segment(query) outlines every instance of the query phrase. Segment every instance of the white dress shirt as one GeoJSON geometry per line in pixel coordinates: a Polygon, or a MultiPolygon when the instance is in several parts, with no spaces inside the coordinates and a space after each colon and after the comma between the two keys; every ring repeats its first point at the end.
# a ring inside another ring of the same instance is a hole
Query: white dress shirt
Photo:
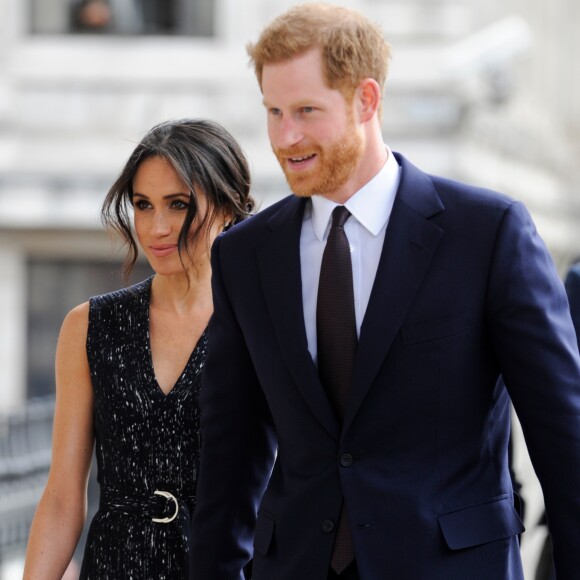
{"type": "MultiPolygon", "coordinates": [[[[351,214],[345,225],[345,232],[350,244],[353,272],[353,282],[357,333],[360,337],[360,330],[368,304],[384,242],[385,234],[400,179],[400,168],[390,150],[388,150],[388,158],[379,172],[344,204],[351,214]]],[[[323,253],[330,228],[331,214],[337,204],[319,195],[312,197],[305,209],[300,240],[300,253],[304,317],[309,351],[314,362],[317,363],[316,311],[319,277],[323,253]]]]}

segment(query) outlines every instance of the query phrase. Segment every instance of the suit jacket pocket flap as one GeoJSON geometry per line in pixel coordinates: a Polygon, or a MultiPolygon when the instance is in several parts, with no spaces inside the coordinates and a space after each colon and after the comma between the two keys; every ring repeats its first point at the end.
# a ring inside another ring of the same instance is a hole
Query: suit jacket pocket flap
{"type": "Polygon", "coordinates": [[[439,524],[448,547],[452,549],[459,549],[472,547],[508,537],[522,533],[525,529],[514,507],[511,497],[473,506],[438,516],[439,524]]]}
{"type": "Polygon", "coordinates": [[[275,520],[271,515],[261,510],[258,515],[255,532],[254,545],[255,550],[263,556],[266,556],[272,540],[275,526],[275,520]]]}
{"type": "Polygon", "coordinates": [[[460,313],[437,319],[410,324],[402,328],[402,337],[405,345],[431,341],[449,337],[460,334],[472,325],[472,311],[466,311],[460,313]]]}

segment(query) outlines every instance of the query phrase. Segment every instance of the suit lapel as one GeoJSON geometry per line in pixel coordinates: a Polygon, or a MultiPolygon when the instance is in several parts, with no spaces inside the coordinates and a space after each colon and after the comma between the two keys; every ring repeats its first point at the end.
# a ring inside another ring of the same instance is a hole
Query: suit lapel
{"type": "Polygon", "coordinates": [[[273,323],[282,352],[289,369],[302,396],[313,413],[333,437],[339,439],[339,424],[320,382],[317,370],[309,353],[305,328],[302,295],[300,257],[300,235],[305,201],[292,196],[268,222],[272,232],[263,241],[258,250],[258,260],[262,285],[268,310],[273,323]]]}
{"type": "Polygon", "coordinates": [[[402,168],[401,180],[387,230],[377,272],[366,313],[362,324],[353,377],[353,383],[344,424],[345,431],[360,407],[402,324],[413,301],[415,295],[427,271],[444,231],[427,219],[444,209],[430,178],[402,158],[397,156],[402,168]]]}

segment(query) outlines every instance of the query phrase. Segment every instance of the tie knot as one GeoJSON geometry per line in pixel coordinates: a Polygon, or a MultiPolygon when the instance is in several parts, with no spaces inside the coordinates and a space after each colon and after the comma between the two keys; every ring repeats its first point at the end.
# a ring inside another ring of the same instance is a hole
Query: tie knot
{"type": "Polygon", "coordinates": [[[351,214],[348,209],[344,206],[337,206],[332,213],[332,227],[343,227],[346,221],[347,221],[351,214]]]}

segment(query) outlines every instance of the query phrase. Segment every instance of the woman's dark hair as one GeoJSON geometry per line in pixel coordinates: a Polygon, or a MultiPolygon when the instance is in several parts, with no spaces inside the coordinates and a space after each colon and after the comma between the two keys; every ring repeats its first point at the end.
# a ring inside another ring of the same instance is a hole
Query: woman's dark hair
{"type": "Polygon", "coordinates": [[[130,275],[138,256],[138,248],[132,232],[129,210],[133,200],[133,180],[141,162],[152,157],[159,157],[168,161],[184,183],[189,186],[190,202],[179,237],[178,246],[180,255],[189,254],[190,248],[200,234],[209,230],[220,213],[225,214],[232,225],[246,218],[254,209],[254,201],[250,194],[251,177],[247,161],[238,143],[224,127],[214,121],[191,119],[184,119],[157,124],[147,133],[132,153],[119,176],[110,189],[103,203],[101,217],[103,224],[119,234],[129,247],[123,270],[125,280],[130,275]],[[196,191],[202,191],[207,200],[207,211],[195,229],[190,229],[198,210],[196,191]]]}

